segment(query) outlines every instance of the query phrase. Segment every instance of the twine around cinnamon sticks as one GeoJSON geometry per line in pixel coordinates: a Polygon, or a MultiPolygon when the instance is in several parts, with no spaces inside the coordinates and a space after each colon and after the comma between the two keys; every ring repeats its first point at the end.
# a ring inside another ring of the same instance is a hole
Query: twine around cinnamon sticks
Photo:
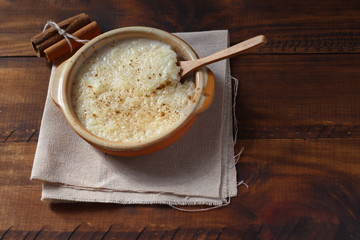
{"type": "MultiPolygon", "coordinates": [[[[45,57],[49,63],[60,57],[64,56],[81,47],[83,43],[75,41],[74,39],[69,38],[66,40],[63,35],[60,35],[57,29],[52,27],[38,34],[31,38],[31,42],[34,49],[38,57],[45,57]],[[68,44],[68,39],[71,45],[68,44]]],[[[57,23],[59,27],[67,33],[79,39],[85,40],[89,40],[101,34],[100,29],[95,21],[91,21],[90,17],[86,13],[82,13],[57,23]]]]}

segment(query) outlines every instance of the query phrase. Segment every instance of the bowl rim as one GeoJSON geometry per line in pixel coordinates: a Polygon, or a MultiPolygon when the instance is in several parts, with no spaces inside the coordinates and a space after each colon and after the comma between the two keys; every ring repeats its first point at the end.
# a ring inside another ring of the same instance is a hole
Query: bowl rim
{"type": "Polygon", "coordinates": [[[69,64],[66,65],[64,69],[65,74],[61,90],[64,96],[62,109],[68,122],[75,132],[84,139],[102,148],[115,151],[120,151],[139,150],[145,148],[162,141],[171,136],[173,132],[186,125],[195,116],[194,113],[200,102],[202,92],[204,87],[204,83],[201,79],[206,77],[206,69],[200,69],[195,72],[195,83],[196,87],[193,99],[195,100],[189,109],[186,115],[172,126],[156,135],[147,138],[139,143],[135,141],[128,142],[114,141],[102,138],[92,133],[83,126],[72,109],[71,104],[71,95],[70,91],[69,80],[72,75],[75,76],[77,69],[74,69],[77,63],[86,61],[93,54],[87,55],[88,52],[95,49],[94,45],[109,38],[112,39],[124,34],[139,34],[152,35],[161,39],[170,39],[179,45],[189,55],[189,59],[197,59],[199,58],[197,54],[189,44],[179,37],[166,31],[151,27],[137,26],[130,26],[116,29],[103,33],[90,41],[76,52],[68,61],[69,64]]]}

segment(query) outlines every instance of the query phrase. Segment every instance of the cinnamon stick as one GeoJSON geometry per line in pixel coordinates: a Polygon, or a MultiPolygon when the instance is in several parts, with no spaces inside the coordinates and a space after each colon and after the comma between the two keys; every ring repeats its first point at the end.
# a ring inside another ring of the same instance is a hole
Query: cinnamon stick
{"type": "MultiPolygon", "coordinates": [[[[53,26],[43,32],[34,36],[35,37],[31,38],[32,45],[38,57],[44,57],[45,55],[44,50],[58,42],[64,39],[63,36],[59,35],[57,30],[53,26]]],[[[78,30],[91,23],[90,17],[86,13],[82,13],[57,23],[59,27],[67,32],[67,33],[72,34],[78,30]]]]}
{"type": "MultiPolygon", "coordinates": [[[[48,62],[52,62],[55,59],[68,54],[72,51],[67,41],[62,37],[63,39],[60,41],[52,45],[44,50],[44,54],[48,62]]],[[[72,34],[74,36],[80,39],[85,40],[90,40],[95,37],[101,34],[100,29],[95,21],[93,21],[72,34]]],[[[72,45],[73,51],[79,48],[84,44],[74,41],[73,39],[69,39],[72,45]]]]}

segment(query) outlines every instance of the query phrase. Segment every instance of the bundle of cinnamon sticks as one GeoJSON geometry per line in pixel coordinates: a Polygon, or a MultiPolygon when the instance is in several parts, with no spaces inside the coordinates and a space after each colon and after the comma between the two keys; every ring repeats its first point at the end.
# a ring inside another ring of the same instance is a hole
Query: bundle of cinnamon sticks
{"type": "MultiPolygon", "coordinates": [[[[49,63],[58,58],[65,56],[75,50],[81,47],[85,43],[78,42],[70,38],[69,37],[71,47],[64,36],[60,35],[57,29],[52,27],[43,32],[32,37],[31,40],[32,45],[38,57],[45,57],[49,63]]],[[[101,34],[100,29],[95,21],[91,21],[90,17],[86,13],[82,13],[77,15],[60,22],[56,24],[66,32],[79,39],[85,40],[89,40],[101,34]]]]}

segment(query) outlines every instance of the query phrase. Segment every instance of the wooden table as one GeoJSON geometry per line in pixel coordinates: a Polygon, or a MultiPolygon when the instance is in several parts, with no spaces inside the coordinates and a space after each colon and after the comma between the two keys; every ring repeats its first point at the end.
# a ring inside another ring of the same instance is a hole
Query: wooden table
{"type": "Polygon", "coordinates": [[[360,4],[358,0],[338,1],[332,0],[274,1],[245,0],[159,1],[155,0],[97,1],[38,1],[0,0],[0,78],[1,82],[0,107],[0,239],[7,239],[360,239],[360,30],[360,4]],[[231,62],[232,75],[240,80],[236,109],[239,125],[237,152],[243,146],[245,150],[237,166],[238,173],[250,187],[240,186],[238,195],[227,207],[200,213],[184,213],[165,206],[149,206],[81,203],[73,204],[48,204],[40,201],[41,186],[29,179],[35,152],[51,67],[43,59],[35,58],[29,39],[41,30],[47,20],[62,20],[84,11],[98,22],[103,32],[120,27],[132,25],[143,25],[160,28],[172,32],[229,29],[232,44],[259,34],[265,34],[269,39],[268,44],[247,54],[233,58],[231,62]]]}

